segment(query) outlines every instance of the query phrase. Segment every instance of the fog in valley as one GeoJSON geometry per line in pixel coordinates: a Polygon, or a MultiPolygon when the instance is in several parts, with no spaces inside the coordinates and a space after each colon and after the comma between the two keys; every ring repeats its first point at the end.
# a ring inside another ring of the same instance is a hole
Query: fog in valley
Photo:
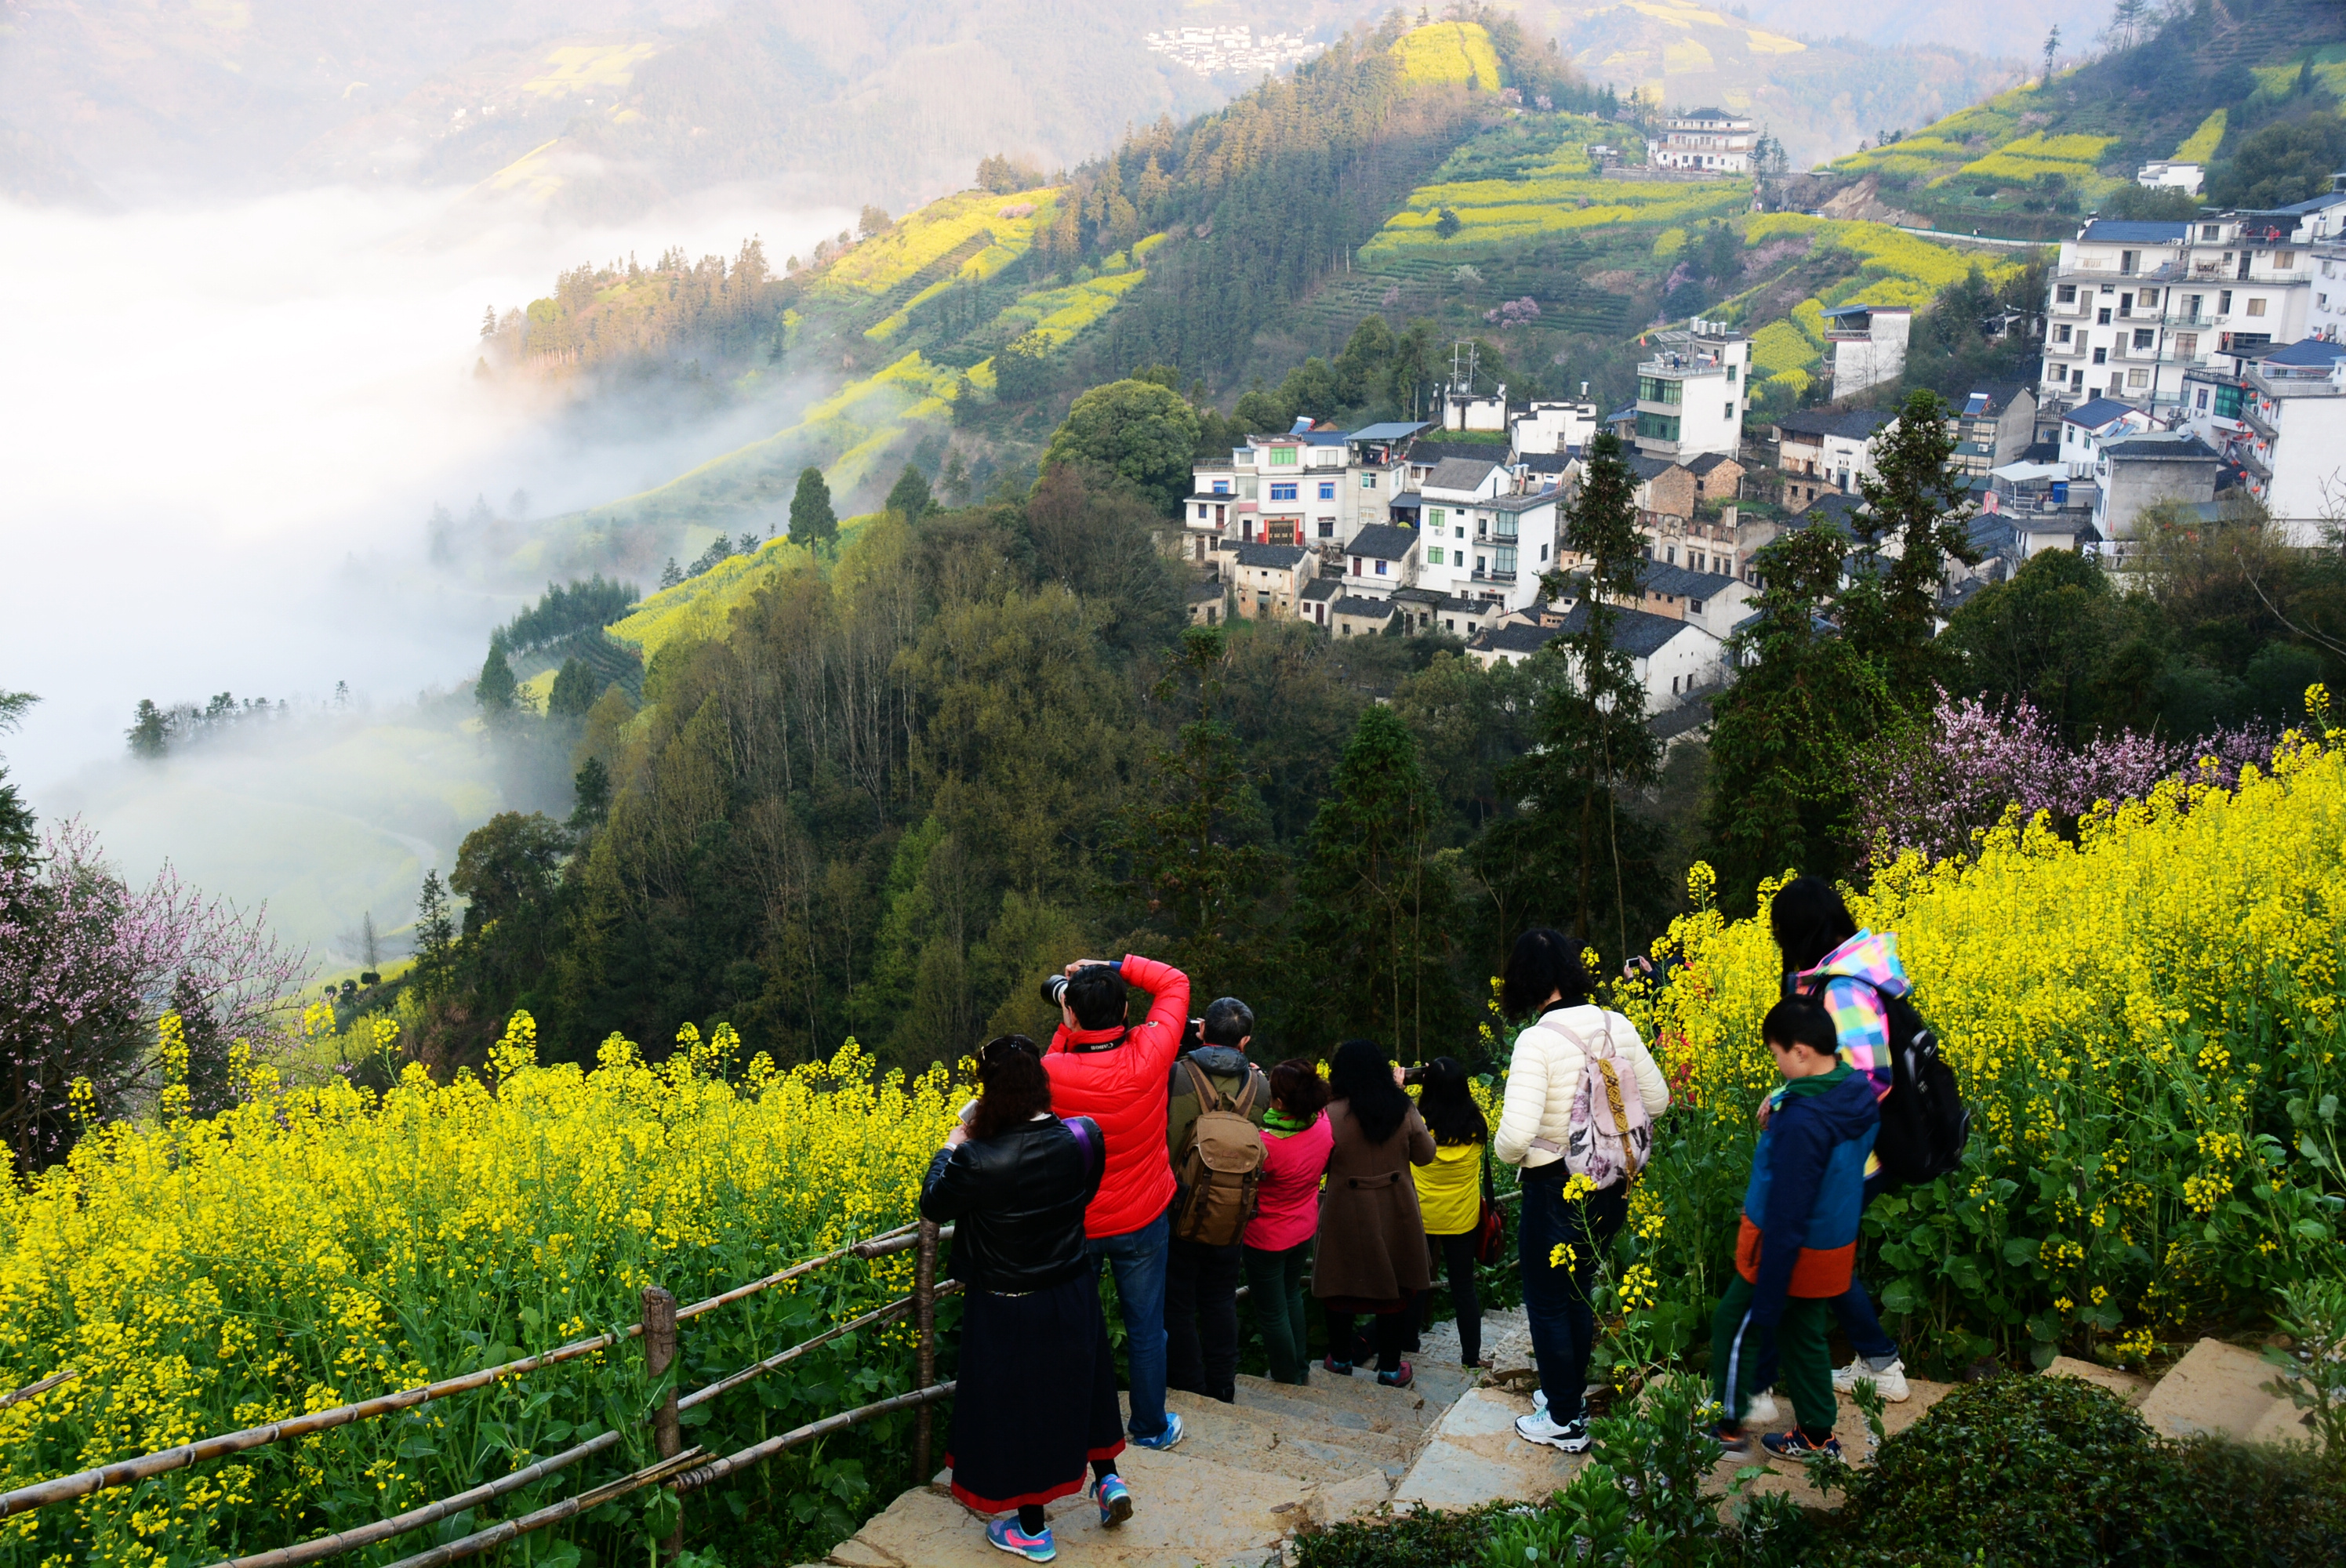
{"type": "Polygon", "coordinates": [[[251,199],[98,214],[59,209],[1,209],[0,285],[17,304],[7,340],[9,505],[0,526],[7,602],[0,619],[0,686],[41,697],[5,748],[11,773],[46,821],[82,814],[126,873],[145,876],[168,857],[197,884],[248,902],[269,900],[272,924],[333,960],[364,912],[387,931],[406,923],[425,866],[449,867],[461,834],[528,786],[498,768],[481,737],[462,728],[488,631],[545,585],[473,558],[437,567],[427,558],[425,521],[437,503],[462,519],[479,497],[504,516],[540,517],[627,494],[786,421],[793,390],[777,385],[676,414],[658,394],[583,403],[576,386],[474,374],[479,320],[546,293],[558,269],[679,245],[692,254],[732,252],[753,233],[778,257],[851,221],[833,210],[787,211],[734,191],[712,191],[612,229],[552,224],[530,208],[494,208],[462,193],[322,188],[251,199]],[[202,703],[218,692],[289,703],[285,715],[240,724],[156,761],[132,759],[124,737],[138,700],[202,703]]]}

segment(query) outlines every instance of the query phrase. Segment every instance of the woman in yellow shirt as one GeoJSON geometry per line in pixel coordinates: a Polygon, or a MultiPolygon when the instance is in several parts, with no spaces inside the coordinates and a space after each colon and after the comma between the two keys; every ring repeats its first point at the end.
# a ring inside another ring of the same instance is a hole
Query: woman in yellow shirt
{"type": "Polygon", "coordinates": [[[1468,1076],[1457,1060],[1441,1056],[1422,1069],[1419,1112],[1436,1143],[1434,1162],[1412,1167],[1425,1231],[1441,1254],[1456,1314],[1463,1365],[1472,1369],[1485,1366],[1481,1355],[1481,1315],[1475,1283],[1475,1256],[1479,1237],[1483,1163],[1490,1135],[1488,1124],[1472,1095],[1468,1076]]]}

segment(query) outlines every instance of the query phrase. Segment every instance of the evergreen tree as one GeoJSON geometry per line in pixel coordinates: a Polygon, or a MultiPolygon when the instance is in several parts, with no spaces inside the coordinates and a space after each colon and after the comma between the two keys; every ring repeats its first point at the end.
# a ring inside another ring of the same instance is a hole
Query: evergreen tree
{"type": "Polygon", "coordinates": [[[1155,694],[1168,701],[1186,681],[1197,684],[1197,707],[1172,743],[1159,748],[1151,759],[1148,782],[1124,814],[1120,828],[1131,870],[1127,888],[1148,921],[1169,934],[1172,961],[1190,973],[1218,976],[1217,984],[1232,990],[1257,949],[1253,914],[1271,870],[1268,817],[1246,767],[1243,745],[1235,728],[1220,716],[1229,634],[1221,626],[1186,626],[1155,694]]]}
{"type": "MultiPolygon", "coordinates": [[[[0,864],[12,868],[20,867],[34,855],[37,845],[36,816],[23,800],[15,786],[7,781],[5,766],[0,766],[0,864]]],[[[23,714],[40,699],[29,692],[0,690],[0,734],[9,733],[19,727],[23,714]]]]}
{"type": "Polygon", "coordinates": [[[801,471],[790,508],[790,537],[794,543],[808,546],[828,545],[835,542],[839,532],[831,493],[820,468],[810,466],[801,471]]]}
{"type": "Polygon", "coordinates": [[[607,815],[611,792],[608,769],[599,758],[589,756],[576,774],[574,779],[575,809],[566,825],[573,833],[582,835],[603,822],[607,815]]]}
{"type": "Polygon", "coordinates": [[[683,581],[683,575],[674,557],[670,555],[665,564],[659,580],[659,588],[664,590],[677,586],[683,581]]]}
{"type": "Polygon", "coordinates": [[[509,665],[502,637],[492,637],[488,655],[475,687],[475,697],[485,717],[494,722],[512,714],[516,708],[518,684],[509,665]]]}
{"type": "Polygon", "coordinates": [[[917,521],[930,510],[933,503],[929,483],[915,465],[907,463],[885,499],[883,509],[900,514],[909,521],[917,521]]]}
{"type": "Polygon", "coordinates": [[[1176,392],[1155,383],[1127,380],[1093,388],[1075,399],[1066,421],[1054,434],[1041,463],[1045,471],[1068,463],[1102,470],[1130,481],[1160,516],[1174,514],[1190,484],[1198,429],[1198,414],[1176,392]]]}
{"type": "Polygon", "coordinates": [[[582,660],[573,657],[566,659],[556,677],[548,696],[547,709],[549,716],[583,720],[599,693],[597,681],[593,673],[582,660]]]}
{"type": "Polygon", "coordinates": [[[1637,527],[1636,484],[1618,436],[1606,431],[1591,442],[1586,478],[1566,517],[1566,545],[1584,562],[1576,582],[1560,569],[1545,575],[1542,586],[1549,600],[1580,596],[1579,626],[1555,640],[1541,657],[1566,661],[1569,672],[1543,685],[1537,708],[1537,745],[1506,770],[1503,785],[1530,809],[1497,832],[1517,862],[1552,892],[1571,887],[1570,908],[1581,939],[1594,943],[1603,914],[1611,912],[1619,948],[1627,953],[1628,884],[1650,889],[1648,835],[1636,820],[1624,823],[1619,794],[1654,781],[1660,748],[1645,724],[1645,693],[1629,654],[1616,645],[1621,605],[1640,602],[1645,561],[1637,527]],[[1607,882],[1613,897],[1599,902],[1599,889],[1607,882]]]}
{"type": "Polygon", "coordinates": [[[380,941],[371,911],[362,911],[361,940],[361,955],[363,967],[367,972],[379,972],[382,966],[380,941]]]}
{"type": "Polygon", "coordinates": [[[1821,522],[1781,537],[1759,552],[1754,562],[1763,585],[1753,626],[1729,640],[1729,657],[1743,667],[1738,679],[1715,699],[1710,744],[1710,802],[1706,820],[1723,908],[1749,912],[1761,880],[1788,871],[1831,876],[1846,863],[1854,803],[1850,760],[1853,751],[1875,736],[1895,709],[1878,670],[1823,617],[1839,584],[1847,538],[1821,522]]]}
{"type": "Polygon", "coordinates": [[[158,759],[167,752],[170,737],[169,717],[150,699],[141,698],[135,714],[134,724],[126,734],[133,755],[149,759],[158,759]]]}
{"type": "Polygon", "coordinates": [[[416,942],[415,983],[419,996],[427,1003],[447,993],[451,984],[456,928],[449,909],[446,892],[435,869],[428,870],[419,896],[416,942]]]}
{"type": "Polygon", "coordinates": [[[1860,480],[1868,512],[1859,522],[1862,547],[1856,582],[1843,596],[1838,619],[1855,649],[1878,667],[1893,699],[1907,706],[1927,705],[1948,677],[1950,655],[1933,640],[1947,561],[1974,564],[1981,557],[1969,540],[1965,478],[1950,465],[1955,442],[1952,428],[1953,411],[1934,392],[1919,389],[1908,396],[1896,421],[1877,437],[1875,464],[1879,477],[1860,480]]]}
{"type": "Polygon", "coordinates": [[[1445,878],[1430,861],[1430,839],[1439,809],[1423,772],[1415,739],[1388,707],[1372,704],[1363,710],[1305,838],[1295,924],[1301,949],[1327,982],[1307,1003],[1324,1038],[1360,1034],[1390,1043],[1412,1060],[1423,1057],[1426,1037],[1447,1025],[1447,982],[1441,956],[1451,911],[1445,878]]]}

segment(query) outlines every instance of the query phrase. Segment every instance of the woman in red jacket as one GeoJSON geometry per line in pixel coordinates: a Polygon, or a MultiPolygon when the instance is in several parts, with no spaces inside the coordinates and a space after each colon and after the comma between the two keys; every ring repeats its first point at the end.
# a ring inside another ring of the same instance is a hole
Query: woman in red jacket
{"type": "Polygon", "coordinates": [[[1324,1111],[1329,1091],[1310,1063],[1298,1059],[1280,1063],[1269,1075],[1272,1107],[1266,1119],[1263,1160],[1258,1177],[1256,1214],[1244,1229],[1244,1267],[1254,1314],[1269,1356],[1271,1380],[1287,1384],[1308,1383],[1308,1353],[1303,1285],[1318,1217],[1320,1184],[1332,1148],[1332,1134],[1324,1111]]]}

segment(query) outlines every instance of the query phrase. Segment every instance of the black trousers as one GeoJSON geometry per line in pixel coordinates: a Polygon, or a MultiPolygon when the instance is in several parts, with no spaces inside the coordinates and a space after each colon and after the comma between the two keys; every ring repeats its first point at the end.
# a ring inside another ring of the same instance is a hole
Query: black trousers
{"type": "Polygon", "coordinates": [[[1479,1237],[1477,1231],[1430,1237],[1438,1247],[1456,1316],[1462,1361],[1470,1367],[1481,1360],[1481,1316],[1476,1284],[1476,1251],[1479,1237]]]}
{"type": "Polygon", "coordinates": [[[1227,1403],[1234,1401],[1239,1345],[1239,1326],[1236,1296],[1243,1268],[1243,1242],[1211,1247],[1176,1237],[1169,1240],[1165,1294],[1165,1323],[1167,1334],[1167,1387],[1198,1393],[1227,1403]]]}
{"type": "Polygon", "coordinates": [[[1397,1372],[1403,1362],[1409,1339],[1420,1310],[1419,1303],[1412,1298],[1394,1312],[1363,1315],[1323,1307],[1331,1354],[1340,1360],[1358,1360],[1363,1349],[1355,1340],[1355,1325],[1361,1316],[1368,1316],[1370,1339],[1377,1359],[1377,1371],[1397,1372]]]}

